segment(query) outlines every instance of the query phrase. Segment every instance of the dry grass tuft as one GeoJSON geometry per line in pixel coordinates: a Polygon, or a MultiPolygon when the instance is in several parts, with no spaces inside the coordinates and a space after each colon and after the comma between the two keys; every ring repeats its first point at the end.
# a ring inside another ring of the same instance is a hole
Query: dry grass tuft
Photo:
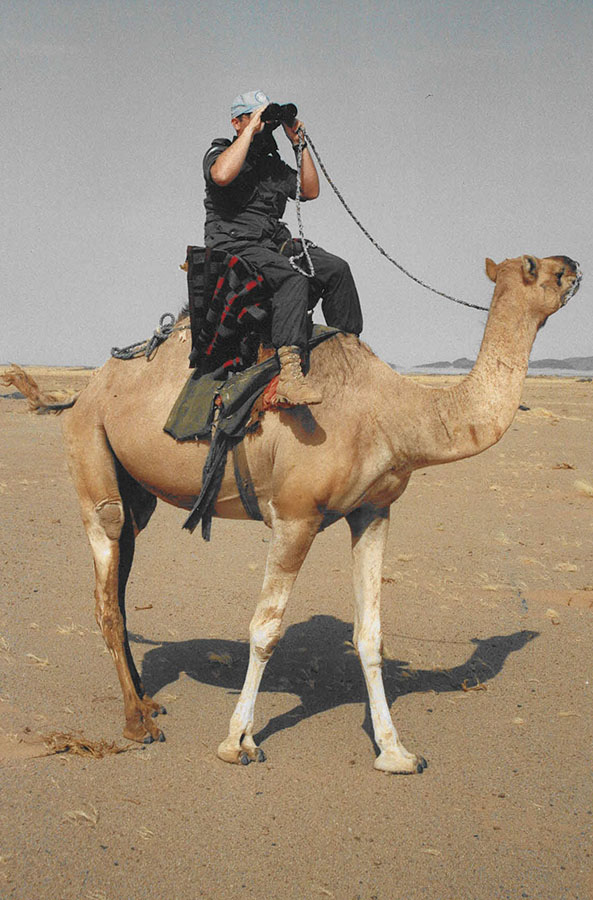
{"type": "Polygon", "coordinates": [[[70,634],[77,633],[81,636],[84,636],[85,632],[85,629],[75,623],[72,619],[69,624],[65,625],[56,625],[56,629],[57,633],[65,635],[70,634]]]}
{"type": "Polygon", "coordinates": [[[230,653],[224,653],[220,654],[215,652],[210,651],[207,655],[210,662],[216,663],[230,668],[233,664],[233,659],[230,653]]]}
{"type": "Polygon", "coordinates": [[[545,408],[540,407],[530,409],[530,417],[548,418],[552,419],[559,418],[557,414],[545,408]]]}
{"type": "Polygon", "coordinates": [[[76,824],[88,824],[94,827],[98,824],[99,816],[98,809],[91,804],[89,804],[89,810],[81,809],[68,811],[64,813],[64,819],[76,824]]]}
{"type": "Polygon", "coordinates": [[[478,681],[475,685],[468,686],[467,681],[469,679],[464,679],[460,686],[464,692],[477,691],[488,691],[488,686],[478,681]]]}
{"type": "Polygon", "coordinates": [[[27,657],[31,662],[33,664],[41,668],[47,667],[49,664],[49,660],[46,658],[40,658],[35,655],[31,653],[27,653],[27,657]]]}
{"type": "Polygon", "coordinates": [[[111,755],[129,751],[143,749],[140,745],[131,743],[120,747],[114,742],[108,742],[104,740],[93,740],[85,738],[79,733],[53,732],[47,735],[42,735],[42,741],[46,747],[49,755],[67,753],[73,755],[98,759],[111,755]]]}
{"type": "Polygon", "coordinates": [[[593,497],[593,486],[588,482],[582,480],[578,480],[574,482],[574,488],[581,494],[589,497],[593,497]]]}

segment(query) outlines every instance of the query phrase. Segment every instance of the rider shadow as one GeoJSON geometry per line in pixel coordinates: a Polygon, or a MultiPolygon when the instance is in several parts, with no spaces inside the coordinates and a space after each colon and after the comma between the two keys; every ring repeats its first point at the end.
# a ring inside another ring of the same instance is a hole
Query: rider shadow
{"type": "MultiPolygon", "coordinates": [[[[257,743],[314,715],[347,704],[365,704],[366,712],[363,728],[373,741],[367,691],[359,661],[351,643],[352,625],[328,615],[315,615],[307,621],[289,626],[265,669],[260,691],[295,694],[300,701],[290,710],[271,719],[255,737],[257,743]]],[[[218,686],[230,693],[239,693],[243,685],[249,657],[249,643],[212,638],[173,642],[156,643],[137,634],[129,633],[130,641],[155,647],[144,655],[142,666],[142,680],[148,692],[153,695],[178,679],[181,672],[201,683],[218,686]]],[[[403,660],[384,659],[383,676],[389,706],[399,697],[412,693],[444,693],[465,691],[490,681],[500,673],[509,654],[520,650],[539,633],[523,630],[505,635],[495,635],[486,639],[472,638],[475,650],[464,662],[451,668],[415,669],[403,660]]]]}

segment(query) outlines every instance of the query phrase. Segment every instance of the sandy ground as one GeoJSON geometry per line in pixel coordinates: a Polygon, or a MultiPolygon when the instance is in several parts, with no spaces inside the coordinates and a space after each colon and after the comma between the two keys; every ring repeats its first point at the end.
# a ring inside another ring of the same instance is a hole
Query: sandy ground
{"type": "MultiPolygon", "coordinates": [[[[248,626],[263,574],[268,533],[263,524],[214,521],[212,543],[181,530],[184,513],[161,504],[139,543],[128,591],[129,627],[146,686],[167,706],[166,743],[94,760],[65,754],[28,758],[42,749],[34,736],[62,730],[124,745],[121,698],[115,672],[93,619],[91,559],[62,452],[59,418],[29,415],[22,400],[0,399],[1,604],[0,609],[0,900],[126,900],[218,898],[336,898],[340,900],[516,900],[589,900],[593,895],[592,863],[593,525],[593,384],[571,380],[529,378],[522,397],[527,406],[498,446],[474,459],[417,473],[394,511],[384,574],[385,679],[394,718],[406,747],[426,756],[430,767],[420,776],[396,777],[376,773],[362,675],[350,645],[351,600],[348,528],[340,522],[315,540],[286,613],[286,632],[265,674],[256,715],[267,762],[243,768],[222,764],[214,753],[224,735],[246,668],[248,626]]],[[[44,387],[81,386],[90,375],[84,370],[31,370],[44,387]]]]}

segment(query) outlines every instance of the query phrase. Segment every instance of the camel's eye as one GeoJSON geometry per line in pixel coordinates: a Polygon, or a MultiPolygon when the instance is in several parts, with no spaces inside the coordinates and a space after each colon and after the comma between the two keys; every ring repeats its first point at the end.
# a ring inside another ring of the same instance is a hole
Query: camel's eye
{"type": "Polygon", "coordinates": [[[557,273],[556,272],[556,277],[557,283],[559,287],[562,285],[562,278],[564,274],[564,269],[557,273]]]}

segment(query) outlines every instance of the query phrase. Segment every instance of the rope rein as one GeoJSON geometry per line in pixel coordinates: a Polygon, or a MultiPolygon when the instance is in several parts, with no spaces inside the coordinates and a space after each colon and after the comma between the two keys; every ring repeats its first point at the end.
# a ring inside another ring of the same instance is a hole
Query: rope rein
{"type": "MultiPolygon", "coordinates": [[[[352,211],[339,190],[332,180],[308,132],[307,133],[307,141],[323,174],[342,205],[348,214],[367,238],[384,257],[410,279],[431,292],[451,301],[469,308],[487,312],[488,308],[462,300],[434,288],[408,271],[403,266],[390,256],[387,252],[371,235],[352,211]]],[[[299,128],[299,149],[297,159],[297,193],[296,202],[297,218],[299,225],[299,234],[305,248],[300,209],[300,175],[304,138],[303,130],[299,128]]],[[[290,258],[294,268],[293,258],[290,258]]]]}
{"type": "Polygon", "coordinates": [[[302,128],[299,128],[298,133],[299,140],[297,150],[297,173],[296,196],[296,212],[298,224],[299,236],[302,248],[302,253],[289,257],[289,261],[292,267],[301,274],[309,278],[313,278],[315,274],[315,269],[308,250],[309,246],[315,247],[316,245],[305,238],[301,212],[301,197],[302,158],[304,147],[304,133],[302,128]],[[304,258],[308,266],[308,272],[297,263],[304,258]]]}

